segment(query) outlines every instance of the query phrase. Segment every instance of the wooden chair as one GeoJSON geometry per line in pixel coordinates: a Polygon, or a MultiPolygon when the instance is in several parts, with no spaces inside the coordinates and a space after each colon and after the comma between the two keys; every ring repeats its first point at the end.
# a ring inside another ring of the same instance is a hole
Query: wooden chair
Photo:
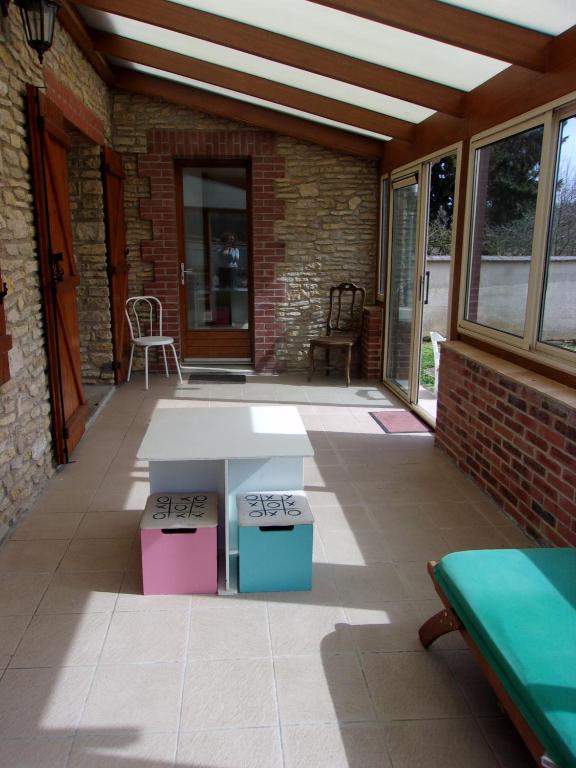
{"type": "Polygon", "coordinates": [[[366,296],[365,289],[352,283],[344,282],[330,288],[330,303],[325,335],[311,340],[309,348],[309,370],[308,381],[312,380],[313,373],[316,369],[314,353],[317,348],[323,349],[325,353],[325,365],[321,367],[327,372],[337,367],[330,364],[330,354],[332,350],[341,350],[344,354],[344,363],[346,386],[350,385],[350,372],[352,353],[353,348],[358,345],[361,335],[363,310],[366,296]]]}

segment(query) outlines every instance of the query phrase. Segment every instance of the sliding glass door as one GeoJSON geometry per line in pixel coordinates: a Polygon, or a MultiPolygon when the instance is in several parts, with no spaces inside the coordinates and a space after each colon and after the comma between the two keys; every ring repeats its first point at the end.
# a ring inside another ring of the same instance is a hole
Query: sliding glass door
{"type": "Polygon", "coordinates": [[[447,337],[452,275],[452,234],[455,203],[456,151],[419,164],[404,175],[392,178],[389,219],[389,248],[386,296],[387,300],[384,367],[384,380],[411,406],[433,422],[436,412],[439,351],[438,342],[447,337]]]}
{"type": "Polygon", "coordinates": [[[411,351],[412,326],[414,307],[414,285],[417,251],[418,229],[419,186],[417,175],[412,176],[393,182],[391,200],[391,242],[388,287],[388,298],[385,378],[408,397],[410,393],[411,351]]]}

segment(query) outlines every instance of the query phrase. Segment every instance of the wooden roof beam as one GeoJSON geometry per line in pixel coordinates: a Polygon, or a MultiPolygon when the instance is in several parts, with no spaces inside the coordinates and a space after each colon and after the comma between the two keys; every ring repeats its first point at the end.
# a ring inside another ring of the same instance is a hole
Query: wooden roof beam
{"type": "Polygon", "coordinates": [[[82,20],[75,9],[68,0],[61,0],[61,4],[58,12],[57,19],[86,57],[98,74],[107,85],[112,86],[114,80],[112,72],[106,61],[94,49],[90,37],[82,20]]]}
{"type": "Polygon", "coordinates": [[[382,169],[387,171],[404,165],[471,136],[529,112],[575,91],[576,77],[576,25],[550,41],[546,54],[551,68],[545,73],[538,74],[521,67],[511,66],[467,94],[464,119],[457,120],[448,116],[435,114],[414,127],[413,141],[409,144],[393,140],[384,145],[382,169]]]}
{"type": "Polygon", "coordinates": [[[288,115],[227,97],[222,96],[160,78],[119,68],[113,68],[117,88],[151,97],[157,98],[202,112],[221,116],[236,122],[243,122],[267,130],[324,146],[345,153],[376,159],[381,156],[382,142],[374,139],[288,115]]]}
{"type": "Polygon", "coordinates": [[[392,3],[379,0],[311,0],[317,4],[367,19],[516,65],[540,72],[546,71],[546,47],[553,37],[549,35],[435,0],[404,0],[392,3]]]}
{"type": "Polygon", "coordinates": [[[93,9],[122,16],[214,43],[300,69],[341,81],[456,116],[461,114],[465,93],[460,90],[365,61],[256,27],[165,0],[82,0],[82,4],[93,9]]]}
{"type": "Polygon", "coordinates": [[[161,48],[113,35],[92,30],[91,35],[95,51],[190,78],[266,100],[356,127],[409,141],[414,127],[412,123],[320,95],[200,60],[161,48]]]}

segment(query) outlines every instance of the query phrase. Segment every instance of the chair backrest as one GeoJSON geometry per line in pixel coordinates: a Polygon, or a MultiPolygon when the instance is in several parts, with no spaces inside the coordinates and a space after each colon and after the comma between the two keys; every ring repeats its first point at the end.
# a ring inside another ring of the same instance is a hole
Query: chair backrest
{"type": "Polygon", "coordinates": [[[438,376],[440,355],[439,342],[446,341],[446,338],[441,334],[432,330],[430,333],[430,339],[432,344],[434,364],[434,391],[436,394],[438,387],[438,376]]]}
{"type": "Polygon", "coordinates": [[[129,326],[131,339],[140,338],[144,336],[161,336],[163,324],[162,311],[162,305],[160,300],[153,296],[135,296],[127,299],[125,307],[125,312],[129,326]],[[155,327],[157,331],[155,334],[155,327]]]}
{"type": "Polygon", "coordinates": [[[336,333],[343,333],[355,335],[359,335],[361,330],[363,310],[365,301],[366,293],[365,289],[352,283],[344,282],[330,288],[330,304],[327,325],[327,336],[336,333]]]}

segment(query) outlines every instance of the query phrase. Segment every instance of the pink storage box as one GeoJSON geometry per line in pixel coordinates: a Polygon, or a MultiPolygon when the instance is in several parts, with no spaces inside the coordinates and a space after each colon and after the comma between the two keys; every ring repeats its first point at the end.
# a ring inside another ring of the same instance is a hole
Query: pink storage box
{"type": "Polygon", "coordinates": [[[193,492],[189,493],[162,493],[149,496],[141,523],[142,568],[143,574],[143,591],[145,595],[172,594],[213,594],[217,592],[217,534],[218,514],[216,493],[193,492]]]}

